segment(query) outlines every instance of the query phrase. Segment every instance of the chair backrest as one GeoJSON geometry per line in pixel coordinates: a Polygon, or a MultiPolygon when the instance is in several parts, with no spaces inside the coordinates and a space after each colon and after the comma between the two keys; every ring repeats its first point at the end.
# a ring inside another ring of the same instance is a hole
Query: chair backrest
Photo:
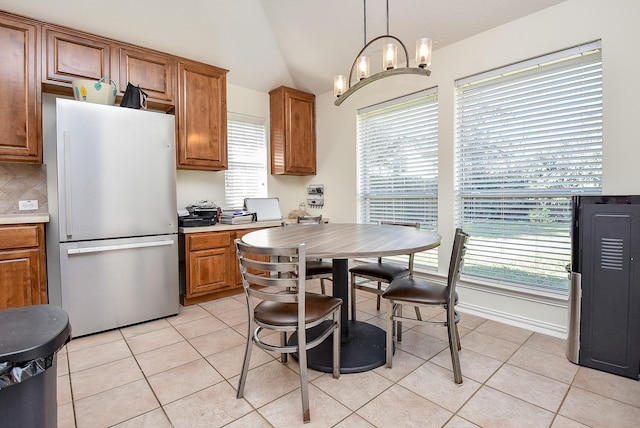
{"type": "Polygon", "coordinates": [[[253,298],[269,301],[297,303],[303,306],[299,308],[304,314],[305,284],[306,269],[305,264],[305,243],[300,243],[294,246],[268,248],[252,246],[244,243],[239,239],[235,239],[235,243],[242,279],[243,286],[249,307],[254,308],[253,298]]]}
{"type": "MultiPolygon", "coordinates": [[[[380,221],[379,224],[386,225],[402,226],[409,227],[413,227],[420,230],[421,224],[418,222],[410,222],[388,221],[380,221]]],[[[409,256],[408,268],[410,273],[410,277],[414,276],[413,275],[413,269],[414,263],[415,253],[411,253],[409,256]]],[[[378,260],[380,263],[383,259],[379,256],[378,260]]]]}
{"type": "Polygon", "coordinates": [[[466,250],[466,243],[469,235],[460,228],[457,228],[454,234],[454,239],[450,262],[447,282],[447,286],[449,295],[449,300],[453,299],[455,295],[455,290],[460,274],[463,265],[464,257],[466,250]]]}
{"type": "Polygon", "coordinates": [[[298,215],[297,218],[297,223],[304,224],[321,224],[323,223],[322,219],[322,215],[314,216],[302,216],[298,215]]]}

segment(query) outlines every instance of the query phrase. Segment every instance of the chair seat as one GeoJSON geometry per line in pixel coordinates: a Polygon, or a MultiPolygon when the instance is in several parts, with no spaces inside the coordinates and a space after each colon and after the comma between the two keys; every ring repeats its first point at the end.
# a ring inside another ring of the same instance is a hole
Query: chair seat
{"type": "MultiPolygon", "coordinates": [[[[447,304],[448,291],[446,286],[421,279],[400,278],[392,281],[382,295],[383,298],[394,300],[400,300],[407,303],[411,303],[429,305],[447,304]]],[[[458,302],[458,296],[455,292],[455,302],[458,302]]]]}
{"type": "Polygon", "coordinates": [[[410,270],[400,265],[392,263],[386,263],[371,263],[359,265],[349,269],[350,272],[362,276],[369,276],[379,278],[389,283],[395,279],[405,277],[410,275],[410,270]]]}
{"type": "Polygon", "coordinates": [[[333,274],[333,267],[331,262],[326,262],[318,260],[310,260],[306,262],[306,276],[320,275],[327,274],[333,274]]]}
{"type": "MultiPolygon", "coordinates": [[[[255,319],[260,322],[272,325],[283,326],[297,326],[298,306],[294,303],[287,303],[268,301],[263,301],[256,306],[254,312],[255,319]]],[[[325,317],[341,305],[342,301],[341,299],[325,295],[310,293],[305,293],[305,323],[311,323],[319,320],[325,317]]]]}

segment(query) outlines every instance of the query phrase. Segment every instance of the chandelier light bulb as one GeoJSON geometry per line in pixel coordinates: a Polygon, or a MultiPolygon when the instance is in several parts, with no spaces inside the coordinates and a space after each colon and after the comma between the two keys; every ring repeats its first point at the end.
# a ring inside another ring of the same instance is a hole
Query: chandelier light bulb
{"type": "Polygon", "coordinates": [[[365,56],[362,56],[358,58],[358,63],[357,70],[358,80],[362,80],[367,78],[370,74],[370,61],[369,57],[365,56]]]}
{"type": "Polygon", "coordinates": [[[385,44],[383,48],[383,69],[388,70],[397,68],[397,48],[395,44],[385,44]]]}
{"type": "Polygon", "coordinates": [[[346,91],[347,87],[347,80],[345,76],[343,75],[335,75],[334,78],[334,96],[339,97],[346,91]]]}
{"type": "Polygon", "coordinates": [[[421,38],[416,41],[416,55],[415,60],[416,66],[421,68],[425,68],[429,67],[431,63],[432,45],[432,40],[429,38],[421,38]]]}

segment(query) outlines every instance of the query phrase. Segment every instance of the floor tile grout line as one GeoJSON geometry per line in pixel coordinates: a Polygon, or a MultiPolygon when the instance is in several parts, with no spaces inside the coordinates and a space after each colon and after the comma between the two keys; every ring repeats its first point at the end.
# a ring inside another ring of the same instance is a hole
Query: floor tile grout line
{"type": "MultiPolygon", "coordinates": [[[[237,389],[230,381],[231,378],[228,378],[218,371],[204,355],[193,345],[191,343],[189,339],[185,338],[185,339],[195,350],[201,357],[205,361],[222,377],[223,381],[227,383],[233,390],[237,392],[237,389]]],[[[231,330],[236,331],[232,326],[228,324],[223,320],[219,319],[215,314],[198,304],[200,307],[212,316],[225,325],[231,330]]],[[[259,408],[256,407],[244,397],[242,399],[255,411],[259,413],[262,416],[259,411],[259,408]]],[[[248,371],[258,368],[270,363],[274,360],[277,360],[270,354],[269,354],[273,359],[273,360],[259,365],[248,371]]],[[[268,403],[265,403],[263,407],[282,397],[278,397],[268,403]]],[[[205,389],[209,387],[207,387],[193,393],[188,395],[192,395],[205,389]]],[[[234,422],[242,417],[247,416],[244,415],[230,422],[230,423],[234,422]]],[[[293,371],[288,365],[287,368],[293,371]]],[[[202,336],[195,336],[200,338],[202,336]]],[[[247,345],[244,343],[243,347],[247,345]]],[[[179,331],[177,332],[182,335],[179,331]]],[[[209,334],[208,332],[204,335],[209,334]]],[[[184,396],[180,399],[185,398],[184,396]]],[[[219,352],[224,352],[223,350],[219,352]]],[[[238,376],[235,375],[231,377],[238,376]]],[[[246,413],[248,414],[252,412],[246,413]]]]}
{"type": "MultiPolygon", "coordinates": [[[[528,404],[544,410],[553,414],[553,417],[550,424],[551,425],[561,416],[570,420],[575,420],[571,418],[561,415],[561,411],[566,402],[568,396],[573,388],[579,389],[632,407],[640,408],[640,407],[609,396],[603,393],[595,392],[589,389],[583,388],[575,384],[580,368],[574,373],[570,383],[567,383],[561,380],[530,370],[526,367],[523,367],[510,363],[513,356],[524,348],[531,349],[550,355],[558,356],[559,355],[534,346],[527,345],[536,332],[532,332],[525,340],[520,343],[517,343],[517,347],[491,374],[490,376],[481,383],[479,388],[470,395],[466,401],[458,407],[458,408],[444,424],[448,423],[456,416],[465,420],[467,420],[458,414],[460,410],[464,408],[483,387],[490,388],[500,392],[528,404]],[[486,384],[506,365],[508,364],[531,373],[537,375],[562,383],[568,386],[555,411],[550,411],[526,400],[514,396],[494,388],[486,384]]],[[[85,348],[73,351],[66,348],[67,358],[66,365],[69,378],[69,386],[71,390],[71,400],[74,422],[77,428],[76,408],[75,410],[76,401],[74,398],[72,377],[74,373],[79,373],[90,368],[85,369],[72,373],[71,370],[71,362],[69,356],[69,354],[94,347],[95,346],[105,345],[116,341],[112,341],[98,344],[85,348]]],[[[119,331],[120,337],[125,340],[125,342],[131,354],[134,358],[138,367],[142,373],[148,386],[150,387],[158,404],[162,409],[164,415],[170,422],[170,420],[164,408],[166,406],[162,404],[149,382],[149,378],[142,370],[136,356],[145,353],[137,354],[133,353],[133,352],[126,337],[125,338],[120,328],[119,331]]],[[[383,391],[379,392],[376,396],[371,398],[357,409],[353,410],[349,409],[349,414],[336,424],[339,424],[353,415],[361,417],[358,413],[364,406],[391,388],[397,385],[401,387],[403,386],[398,383],[416,369],[415,367],[411,372],[408,373],[400,379],[393,380],[383,391]]],[[[191,339],[196,338],[187,339],[176,327],[176,325],[169,323],[174,330],[198,353],[200,359],[204,359],[225,382],[235,390],[229,379],[235,376],[227,377],[221,374],[204,355],[191,343],[191,339]]],[[[254,411],[271,426],[273,425],[260,413],[260,409],[281,398],[282,396],[274,399],[259,408],[254,407],[252,404],[245,399],[245,402],[249,405],[252,410],[248,412],[244,415],[235,419],[228,423],[232,423],[254,411]]],[[[231,325],[217,317],[215,313],[210,312],[206,308],[200,307],[206,312],[224,324],[228,328],[239,333],[239,331],[231,325]]],[[[433,358],[448,348],[448,346],[432,356],[427,361],[418,356],[422,361],[419,367],[423,366],[427,362],[434,364],[432,360],[433,358]]],[[[375,319],[381,316],[380,312],[376,315],[365,312],[371,316],[367,321],[375,323],[375,319]]],[[[441,340],[437,337],[414,329],[414,326],[407,330],[413,330],[417,333],[441,340]]],[[[488,320],[485,320],[471,329],[469,329],[469,333],[475,331],[488,320]]],[[[502,337],[485,332],[481,333],[510,342],[509,340],[502,337]]],[[[327,392],[322,391],[326,394],[333,400],[343,405],[337,398],[327,392]]],[[[249,370],[253,370],[265,364],[271,363],[272,361],[259,365],[249,370]]],[[[286,365],[288,369],[292,370],[297,376],[297,372],[287,365],[286,365]]],[[[299,390],[301,386],[297,386],[293,391],[299,390]]],[[[198,391],[187,394],[190,395],[197,393],[198,391]]],[[[232,297],[235,301],[239,301],[236,298],[232,297]]],[[[321,390],[318,386],[314,384],[315,387],[321,390]]],[[[272,359],[277,361],[271,354],[272,359]]],[[[309,383],[314,383],[315,379],[309,383]]],[[[410,355],[414,355],[407,351],[410,355]]],[[[286,394],[292,393],[291,391],[286,394]]],[[[161,347],[155,349],[161,349],[161,347]]]]}
{"type": "MultiPolygon", "coordinates": [[[[171,421],[163,405],[149,381],[149,376],[145,373],[138,360],[134,352],[126,338],[120,328],[120,332],[132,355],[147,385],[151,391],[158,404],[160,409],[168,420],[171,421]]],[[[138,417],[142,415],[137,415],[130,418],[126,420],[118,422],[119,424],[138,417]]],[[[155,408],[151,411],[156,410],[155,408]]],[[[149,413],[145,412],[142,414],[149,413]]]]}

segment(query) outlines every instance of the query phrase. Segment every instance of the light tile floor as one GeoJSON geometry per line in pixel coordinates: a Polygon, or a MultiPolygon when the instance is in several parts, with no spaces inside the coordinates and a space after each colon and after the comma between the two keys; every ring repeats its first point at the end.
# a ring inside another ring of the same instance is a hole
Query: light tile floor
{"type": "MultiPolygon", "coordinates": [[[[571,364],[564,356],[565,344],[563,340],[463,313],[459,327],[462,347],[461,360],[464,383],[454,385],[445,329],[441,327],[408,326],[395,354],[392,369],[382,367],[364,373],[344,374],[337,381],[327,374],[310,370],[311,427],[586,427],[640,427],[640,382],[571,364]]],[[[182,308],[176,316],[72,340],[58,354],[58,419],[60,428],[139,427],[161,428],[234,427],[302,427],[299,380],[295,360],[283,366],[275,356],[254,348],[244,399],[235,399],[246,334],[246,315],[244,295],[236,296],[182,308]]],[[[385,328],[384,312],[376,311],[373,294],[358,292],[359,318],[385,328]]],[[[442,317],[442,310],[433,310],[428,316],[442,317]]]]}

